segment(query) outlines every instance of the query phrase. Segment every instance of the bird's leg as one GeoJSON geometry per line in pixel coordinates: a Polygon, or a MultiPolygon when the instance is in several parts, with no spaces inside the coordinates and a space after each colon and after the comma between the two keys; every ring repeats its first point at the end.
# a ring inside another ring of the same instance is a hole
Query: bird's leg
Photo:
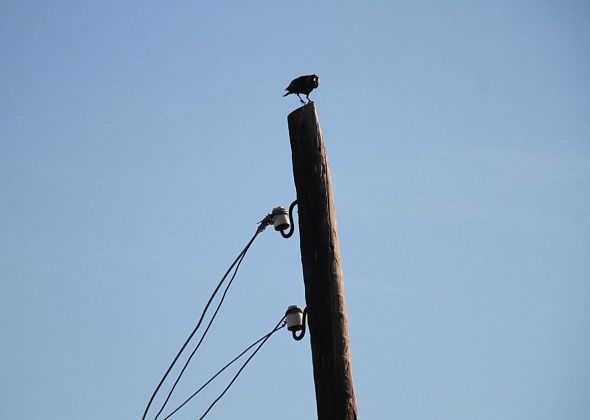
{"type": "Polygon", "coordinates": [[[308,101],[309,104],[311,101],[308,95],[310,94],[306,94],[306,97],[308,101]]]}
{"type": "Polygon", "coordinates": [[[299,98],[301,103],[304,104],[305,104],[305,103],[300,96],[298,92],[297,95],[299,98]]]}

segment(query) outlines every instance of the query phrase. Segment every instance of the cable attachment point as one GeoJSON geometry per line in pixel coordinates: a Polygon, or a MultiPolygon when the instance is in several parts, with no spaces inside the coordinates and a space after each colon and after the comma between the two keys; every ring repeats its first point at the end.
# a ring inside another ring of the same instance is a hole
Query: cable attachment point
{"type": "Polygon", "coordinates": [[[297,202],[297,200],[290,204],[289,211],[282,207],[276,207],[259,222],[258,233],[262,232],[268,225],[272,224],[277,232],[278,230],[284,238],[288,238],[292,236],[294,230],[293,221],[293,209],[297,202]]]}
{"type": "Polygon", "coordinates": [[[292,332],[292,336],[296,341],[300,341],[304,337],[306,330],[307,307],[303,312],[299,307],[295,305],[290,305],[286,312],[286,319],[287,329],[292,332]],[[302,332],[299,335],[298,332],[302,332]]]}
{"type": "Polygon", "coordinates": [[[287,213],[285,209],[281,209],[283,210],[282,216],[280,220],[282,224],[278,228],[276,221],[274,225],[275,226],[275,230],[279,230],[283,238],[287,238],[291,237],[294,231],[293,210],[298,200],[294,200],[289,207],[288,216],[288,220],[286,217],[287,213]],[[288,227],[290,229],[287,231],[288,227]]]}
{"type": "Polygon", "coordinates": [[[258,221],[259,226],[257,230],[258,233],[260,233],[265,230],[265,229],[268,225],[273,224],[273,220],[274,218],[273,214],[267,214],[259,223],[258,221]]]}
{"type": "Polygon", "coordinates": [[[285,230],[289,228],[291,224],[288,215],[288,210],[280,206],[273,209],[271,214],[273,217],[273,223],[275,231],[281,231],[285,230]]]}

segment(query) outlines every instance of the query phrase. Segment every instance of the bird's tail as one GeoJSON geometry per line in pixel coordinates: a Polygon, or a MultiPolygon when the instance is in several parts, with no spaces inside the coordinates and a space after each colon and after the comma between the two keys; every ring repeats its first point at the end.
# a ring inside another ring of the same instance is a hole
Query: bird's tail
{"type": "Polygon", "coordinates": [[[292,92],[288,92],[284,94],[283,97],[287,96],[288,95],[294,93],[292,92]]]}

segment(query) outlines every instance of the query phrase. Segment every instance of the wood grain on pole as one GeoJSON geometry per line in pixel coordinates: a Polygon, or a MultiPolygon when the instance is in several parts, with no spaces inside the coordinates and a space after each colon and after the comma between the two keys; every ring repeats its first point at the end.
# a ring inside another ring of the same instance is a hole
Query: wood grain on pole
{"type": "Polygon", "coordinates": [[[348,326],[336,220],[329,168],[323,139],[314,103],[310,103],[292,112],[288,117],[289,134],[292,152],[293,171],[297,194],[300,243],[311,346],[318,417],[319,420],[357,420],[357,412],[349,350],[348,326]]]}

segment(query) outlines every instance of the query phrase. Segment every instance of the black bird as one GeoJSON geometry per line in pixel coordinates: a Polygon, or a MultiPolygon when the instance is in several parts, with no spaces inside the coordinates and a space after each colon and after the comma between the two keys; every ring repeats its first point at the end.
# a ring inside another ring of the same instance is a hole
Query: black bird
{"type": "Polygon", "coordinates": [[[301,94],[305,94],[309,104],[310,100],[309,95],[311,91],[319,86],[319,76],[314,74],[309,75],[301,76],[291,81],[290,85],[284,90],[288,91],[282,96],[286,96],[290,94],[297,94],[302,104],[306,104],[299,95],[301,94]]]}

